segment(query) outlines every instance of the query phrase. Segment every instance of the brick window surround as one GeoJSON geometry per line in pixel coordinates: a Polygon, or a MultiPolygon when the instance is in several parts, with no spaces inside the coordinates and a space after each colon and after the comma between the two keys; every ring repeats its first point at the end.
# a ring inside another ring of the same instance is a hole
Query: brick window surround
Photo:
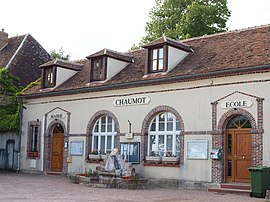
{"type": "Polygon", "coordinates": [[[180,136],[180,164],[184,163],[184,123],[182,118],[178,112],[173,108],[172,107],[163,105],[164,106],[160,106],[156,107],[153,109],[148,113],[143,121],[142,126],[141,132],[142,136],[141,149],[140,147],[141,153],[141,159],[145,159],[146,153],[147,155],[148,137],[148,130],[150,126],[150,124],[154,117],[160,113],[165,112],[169,112],[175,115],[177,121],[179,121],[180,125],[180,131],[181,129],[180,136]]]}
{"type": "Polygon", "coordinates": [[[93,133],[92,135],[93,129],[97,120],[102,116],[107,116],[111,117],[114,121],[115,127],[116,137],[115,135],[116,147],[119,148],[120,148],[120,127],[119,122],[115,115],[111,112],[107,110],[103,110],[96,112],[91,118],[88,123],[86,133],[86,150],[85,148],[86,154],[86,158],[90,153],[92,149],[92,141],[93,133]]]}
{"type": "MultiPolygon", "coordinates": [[[[217,123],[217,107],[218,103],[217,101],[212,103],[212,148],[220,148],[225,148],[225,141],[226,127],[229,121],[235,116],[239,115],[243,115],[250,121],[251,125],[252,152],[252,166],[261,166],[263,162],[263,131],[264,133],[263,126],[263,98],[257,98],[257,123],[252,114],[245,110],[240,108],[230,109],[222,115],[217,123]]],[[[222,149],[222,154],[223,160],[212,160],[212,183],[221,183],[225,181],[225,153],[224,149],[222,149]]]]}
{"type": "Polygon", "coordinates": [[[41,129],[41,122],[39,121],[32,121],[28,122],[28,128],[27,145],[27,158],[40,158],[40,145],[41,129]],[[33,134],[32,127],[38,127],[38,136],[36,142],[37,140],[37,146],[36,151],[32,151],[31,148],[32,148],[33,134]]]}

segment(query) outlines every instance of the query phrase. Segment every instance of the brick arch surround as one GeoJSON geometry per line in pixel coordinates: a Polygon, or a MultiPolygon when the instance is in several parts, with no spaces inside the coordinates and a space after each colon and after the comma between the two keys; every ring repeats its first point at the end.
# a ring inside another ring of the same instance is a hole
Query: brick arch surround
{"type": "Polygon", "coordinates": [[[105,115],[110,117],[114,120],[116,132],[116,147],[119,148],[120,148],[120,127],[119,122],[116,116],[111,112],[107,110],[103,110],[96,112],[91,118],[88,123],[86,131],[86,155],[87,157],[92,148],[92,133],[94,126],[96,122],[100,117],[105,115]]]}
{"type": "Polygon", "coordinates": [[[220,161],[216,160],[212,161],[212,182],[219,183],[224,182],[225,178],[225,141],[226,127],[228,123],[231,119],[232,118],[237,115],[243,115],[250,121],[251,125],[252,152],[252,166],[258,166],[262,165],[263,149],[263,143],[262,136],[263,132],[262,125],[263,120],[262,119],[262,106],[259,106],[258,109],[258,121],[257,119],[258,124],[256,124],[256,120],[251,113],[243,109],[238,108],[229,110],[222,115],[218,123],[216,130],[213,130],[212,147],[213,148],[222,148],[222,154],[223,160],[220,161]]]}
{"type": "Polygon", "coordinates": [[[180,133],[180,163],[184,163],[184,123],[182,118],[178,112],[173,108],[169,106],[161,105],[163,106],[160,106],[156,107],[149,112],[144,119],[142,125],[141,134],[143,135],[141,147],[141,159],[144,159],[147,153],[148,137],[148,130],[151,122],[156,115],[162,112],[169,112],[175,115],[177,121],[179,121],[180,125],[181,132],[180,133]]]}
{"type": "MultiPolygon", "coordinates": [[[[50,123],[47,128],[49,129],[45,132],[44,143],[44,170],[46,171],[50,171],[51,169],[51,159],[52,153],[51,155],[52,147],[52,135],[53,129],[56,124],[60,124],[63,127],[64,131],[64,142],[68,142],[69,137],[67,128],[66,127],[63,121],[56,119],[51,122],[50,123]]],[[[68,165],[66,160],[68,155],[68,150],[64,149],[63,156],[63,166],[62,171],[63,173],[67,173],[68,169],[68,165]]]]}

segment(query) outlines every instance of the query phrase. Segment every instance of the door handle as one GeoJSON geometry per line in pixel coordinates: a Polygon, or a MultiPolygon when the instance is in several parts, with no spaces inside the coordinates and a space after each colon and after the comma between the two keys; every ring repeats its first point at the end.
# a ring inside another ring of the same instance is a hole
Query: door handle
{"type": "Polygon", "coordinates": [[[241,158],[245,159],[247,157],[244,156],[241,158]]]}
{"type": "Polygon", "coordinates": [[[235,155],[234,157],[236,160],[237,156],[237,155],[235,155]]]}

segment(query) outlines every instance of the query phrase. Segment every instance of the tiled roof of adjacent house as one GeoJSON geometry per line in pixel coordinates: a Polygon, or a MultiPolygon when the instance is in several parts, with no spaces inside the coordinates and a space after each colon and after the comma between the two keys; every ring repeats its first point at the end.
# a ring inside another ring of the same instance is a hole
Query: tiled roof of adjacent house
{"type": "MultiPolygon", "coordinates": [[[[47,96],[58,95],[65,93],[69,93],[88,92],[138,86],[158,84],[173,82],[178,82],[215,77],[229,76],[235,74],[243,74],[262,71],[270,71],[270,25],[246,29],[217,34],[179,41],[187,47],[191,47],[193,51],[169,72],[165,74],[151,74],[144,76],[147,50],[144,49],[128,53],[133,56],[134,61],[128,65],[111,79],[105,82],[97,82],[89,83],[89,61],[85,60],[83,69],[61,85],[57,87],[50,92],[46,92],[47,96]]],[[[25,92],[25,95],[32,96],[45,96],[44,92],[39,92],[40,86],[38,85],[25,92]]]]}
{"type": "Polygon", "coordinates": [[[20,85],[25,86],[39,78],[40,78],[41,74],[41,70],[38,66],[52,59],[51,57],[46,51],[29,33],[25,35],[8,38],[8,44],[4,48],[0,50],[0,68],[6,68],[15,76],[19,77],[20,81],[20,85]]]}

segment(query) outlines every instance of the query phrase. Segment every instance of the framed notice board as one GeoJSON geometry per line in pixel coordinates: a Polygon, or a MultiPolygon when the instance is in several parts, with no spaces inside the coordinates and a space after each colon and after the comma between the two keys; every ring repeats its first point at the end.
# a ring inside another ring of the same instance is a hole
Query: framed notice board
{"type": "Polygon", "coordinates": [[[123,159],[134,164],[139,164],[140,162],[140,143],[138,142],[132,142],[128,143],[121,143],[120,146],[121,150],[121,154],[123,157],[123,159]]]}
{"type": "Polygon", "coordinates": [[[187,159],[208,159],[208,140],[187,140],[187,159]]]}
{"type": "Polygon", "coordinates": [[[70,144],[70,155],[74,155],[81,156],[83,155],[83,151],[84,141],[71,141],[70,144]]]}

